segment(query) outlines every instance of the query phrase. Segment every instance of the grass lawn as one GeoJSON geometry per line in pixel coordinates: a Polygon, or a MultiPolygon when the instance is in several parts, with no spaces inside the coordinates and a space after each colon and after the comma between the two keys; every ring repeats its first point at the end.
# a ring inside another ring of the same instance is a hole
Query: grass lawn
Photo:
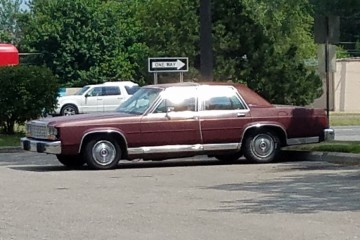
{"type": "Polygon", "coordinates": [[[18,133],[14,135],[10,135],[0,134],[0,147],[11,147],[20,146],[20,138],[25,136],[24,135],[23,133],[18,133]]]}
{"type": "Polygon", "coordinates": [[[329,115],[330,121],[330,126],[350,126],[359,125],[360,127],[360,113],[330,113],[330,117],[329,115]]]}
{"type": "Polygon", "coordinates": [[[329,142],[325,142],[314,144],[308,144],[293,146],[286,147],[285,149],[289,150],[304,151],[310,151],[329,152],[333,152],[354,153],[360,153],[360,141],[331,141],[329,142]]]}

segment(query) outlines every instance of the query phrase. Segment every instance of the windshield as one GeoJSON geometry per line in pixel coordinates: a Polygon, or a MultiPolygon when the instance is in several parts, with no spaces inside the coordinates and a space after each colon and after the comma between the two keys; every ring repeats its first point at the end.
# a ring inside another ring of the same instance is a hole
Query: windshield
{"type": "Polygon", "coordinates": [[[116,111],[119,112],[141,115],[151,106],[158,97],[160,92],[162,91],[162,89],[156,88],[140,88],[138,91],[118,107],[116,111]]]}
{"type": "Polygon", "coordinates": [[[74,95],[82,95],[91,87],[89,86],[84,86],[84,87],[78,90],[74,95]]]}

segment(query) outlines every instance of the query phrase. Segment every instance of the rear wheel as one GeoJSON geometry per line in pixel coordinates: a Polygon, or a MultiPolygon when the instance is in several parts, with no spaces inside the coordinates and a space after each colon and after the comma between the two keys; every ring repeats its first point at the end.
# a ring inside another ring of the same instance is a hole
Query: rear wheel
{"type": "Polygon", "coordinates": [[[258,163],[266,163],[274,161],[278,155],[280,150],[280,141],[278,136],[274,133],[266,130],[254,132],[246,136],[244,149],[243,149],[245,157],[250,161],[258,163]]]}
{"type": "Polygon", "coordinates": [[[85,163],[84,159],[80,156],[82,155],[66,155],[58,154],[56,156],[59,162],[63,164],[65,166],[71,168],[78,168],[84,165],[85,163]]]}
{"type": "Polygon", "coordinates": [[[103,170],[108,169],[112,169],[116,167],[118,163],[121,158],[122,154],[121,148],[118,142],[114,141],[116,140],[111,137],[107,136],[103,136],[101,137],[97,137],[93,139],[86,143],[84,150],[84,157],[89,167],[93,169],[103,170]]]}
{"type": "Polygon", "coordinates": [[[61,115],[66,116],[78,114],[78,110],[76,106],[72,104],[66,104],[66,105],[62,107],[61,111],[61,115]]]}

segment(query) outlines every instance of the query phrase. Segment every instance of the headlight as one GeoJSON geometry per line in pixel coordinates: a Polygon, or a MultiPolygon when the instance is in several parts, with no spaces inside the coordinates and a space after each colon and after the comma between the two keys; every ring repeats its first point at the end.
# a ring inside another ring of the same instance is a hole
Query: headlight
{"type": "Polygon", "coordinates": [[[55,140],[57,139],[58,131],[55,127],[51,126],[48,126],[48,139],[51,140],[55,140]]]}

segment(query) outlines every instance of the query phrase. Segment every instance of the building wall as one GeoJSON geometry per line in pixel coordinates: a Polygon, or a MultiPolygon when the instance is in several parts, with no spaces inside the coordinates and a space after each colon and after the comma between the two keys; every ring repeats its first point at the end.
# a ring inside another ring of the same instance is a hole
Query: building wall
{"type": "MultiPolygon", "coordinates": [[[[352,58],[350,59],[340,59],[336,61],[336,72],[330,74],[329,79],[329,107],[330,111],[339,112],[360,112],[360,58],[352,58]]],[[[326,78],[325,74],[319,75],[323,80],[323,95],[319,98],[314,101],[315,102],[309,106],[327,109],[326,98],[326,78]]]]}
{"type": "Polygon", "coordinates": [[[341,112],[360,112],[360,59],[343,59],[337,61],[337,70],[335,74],[334,83],[334,88],[335,92],[334,97],[334,111],[341,112]]]}

